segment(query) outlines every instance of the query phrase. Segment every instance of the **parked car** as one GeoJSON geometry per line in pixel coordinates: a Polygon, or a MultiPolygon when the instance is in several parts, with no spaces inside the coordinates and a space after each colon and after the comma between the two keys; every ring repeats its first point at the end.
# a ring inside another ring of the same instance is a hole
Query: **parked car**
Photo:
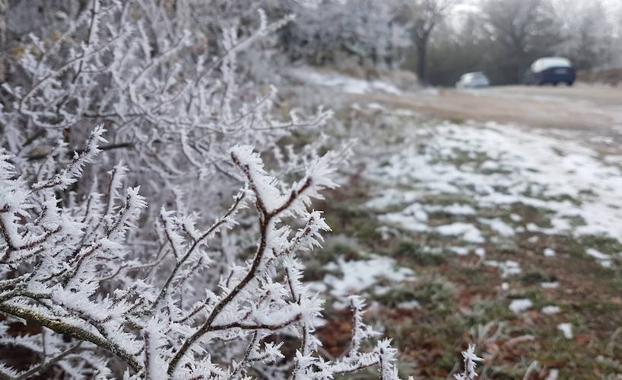
{"type": "Polygon", "coordinates": [[[480,72],[473,72],[467,73],[462,75],[456,85],[457,88],[476,88],[487,87],[491,84],[489,80],[484,73],[480,72]]]}
{"type": "Polygon", "coordinates": [[[576,70],[572,64],[568,59],[561,57],[545,57],[537,60],[531,65],[525,76],[524,84],[533,85],[540,85],[551,84],[556,86],[561,83],[565,83],[569,86],[573,85],[576,79],[576,70]]]}

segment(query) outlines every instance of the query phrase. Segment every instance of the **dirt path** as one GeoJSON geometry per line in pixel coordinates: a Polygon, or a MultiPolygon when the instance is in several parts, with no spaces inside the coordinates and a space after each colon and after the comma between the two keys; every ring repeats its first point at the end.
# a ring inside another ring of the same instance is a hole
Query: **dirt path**
{"type": "Polygon", "coordinates": [[[378,94],[352,95],[355,100],[376,101],[394,106],[408,108],[435,117],[452,120],[495,121],[501,123],[509,123],[541,128],[587,130],[603,135],[617,135],[622,128],[622,88],[578,84],[574,87],[530,87],[518,86],[496,87],[478,90],[461,90],[447,89],[423,91],[419,93],[398,95],[378,94]]]}

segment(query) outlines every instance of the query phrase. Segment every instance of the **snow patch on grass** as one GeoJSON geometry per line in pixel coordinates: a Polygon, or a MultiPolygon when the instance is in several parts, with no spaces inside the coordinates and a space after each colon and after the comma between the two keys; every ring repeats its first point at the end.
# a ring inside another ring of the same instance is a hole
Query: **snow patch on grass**
{"type": "Polygon", "coordinates": [[[512,300],[509,306],[509,309],[516,314],[519,314],[524,312],[528,310],[533,307],[533,303],[531,300],[527,299],[514,299],[516,300],[512,300]]]}
{"type": "Polygon", "coordinates": [[[377,80],[368,81],[351,77],[332,71],[324,70],[324,72],[307,67],[290,70],[288,74],[293,78],[302,82],[313,85],[335,88],[343,92],[353,94],[363,94],[381,92],[398,95],[402,93],[397,87],[389,83],[383,81],[377,80]]]}
{"type": "Polygon", "coordinates": [[[610,256],[592,248],[588,248],[586,251],[586,254],[596,259],[600,265],[606,268],[610,268],[612,265],[611,258],[610,256]]]}
{"type": "Polygon", "coordinates": [[[398,309],[407,310],[421,309],[421,306],[419,302],[415,300],[410,300],[412,301],[407,301],[399,303],[397,306],[398,309]]]}
{"type": "Polygon", "coordinates": [[[509,260],[502,262],[491,260],[485,261],[485,265],[497,268],[501,271],[501,277],[504,278],[511,276],[520,274],[522,271],[519,263],[515,261],[509,260]]]}
{"type": "Polygon", "coordinates": [[[504,222],[500,219],[479,219],[480,223],[487,225],[495,232],[502,236],[509,237],[513,236],[515,233],[514,228],[504,222]]]}
{"type": "Polygon", "coordinates": [[[454,224],[443,225],[435,228],[435,232],[436,232],[442,235],[458,237],[462,240],[472,243],[484,243],[485,240],[480,231],[480,230],[471,224],[465,223],[452,223],[454,224]]]}
{"type": "Polygon", "coordinates": [[[550,248],[545,248],[543,252],[544,256],[547,257],[552,257],[556,256],[556,251],[550,248]]]}
{"type": "Polygon", "coordinates": [[[553,315],[557,314],[562,310],[558,307],[559,306],[549,305],[542,308],[541,312],[546,315],[553,315]]]}
{"type": "Polygon", "coordinates": [[[572,339],[574,335],[573,334],[573,327],[571,323],[562,323],[557,326],[558,330],[560,330],[565,338],[568,339],[572,339]]]}
{"type": "Polygon", "coordinates": [[[557,282],[542,282],[540,284],[543,289],[555,289],[559,288],[559,283],[557,282]]]}
{"type": "Polygon", "coordinates": [[[379,217],[379,221],[386,223],[393,224],[410,231],[418,232],[427,231],[428,227],[427,223],[428,219],[428,215],[420,203],[413,203],[404,210],[399,212],[386,214],[379,217]]]}
{"type": "Polygon", "coordinates": [[[395,261],[390,258],[376,256],[368,260],[352,261],[346,261],[341,258],[325,266],[325,269],[339,273],[339,275],[331,274],[326,275],[323,282],[330,288],[330,293],[334,296],[340,298],[346,297],[353,294],[358,294],[383,280],[395,283],[414,280],[414,273],[411,269],[396,266],[395,261]]]}
{"type": "Polygon", "coordinates": [[[452,204],[447,206],[431,205],[426,205],[425,210],[429,212],[440,212],[452,215],[476,215],[476,210],[472,206],[463,204],[452,204]]]}

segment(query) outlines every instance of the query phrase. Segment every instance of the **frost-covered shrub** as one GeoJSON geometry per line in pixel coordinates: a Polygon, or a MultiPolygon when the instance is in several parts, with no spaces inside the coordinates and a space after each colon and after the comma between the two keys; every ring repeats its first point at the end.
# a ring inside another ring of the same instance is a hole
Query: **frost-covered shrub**
{"type": "Polygon", "coordinates": [[[311,199],[319,197],[321,189],[334,187],[332,166],[337,160],[336,154],[318,155],[313,144],[299,152],[276,144],[291,128],[320,126],[331,114],[321,110],[307,117],[294,110],[284,122],[274,116],[275,89],[258,87],[238,61],[238,53],[252,54],[250,44],[283,26],[288,17],[269,23],[264,13],[259,11],[256,25],[235,21],[235,11],[214,12],[204,20],[218,26],[221,42],[205,41],[215,37],[209,28],[199,33],[192,31],[193,2],[164,2],[145,0],[126,2],[92,0],[76,18],[58,10],[55,21],[30,38],[10,63],[11,81],[4,84],[1,116],[3,153],[0,165],[0,310],[5,316],[0,325],[3,346],[26,348],[40,362],[27,369],[13,369],[8,363],[0,368],[2,378],[24,378],[51,370],[75,377],[112,377],[124,370],[127,378],[242,378],[249,375],[273,378],[320,378],[377,365],[385,378],[395,377],[394,351],[385,340],[365,352],[360,343],[375,335],[361,320],[362,301],[353,299],[356,327],[351,349],[340,359],[326,362],[317,352],[319,343],[314,334],[320,322],[321,300],[300,282],[303,266],[298,254],[316,246],[327,227],[320,212],[310,210],[311,199]],[[39,335],[15,336],[8,331],[18,320],[42,325],[39,335]],[[270,153],[273,172],[292,180],[281,183],[266,170],[258,152],[270,153]],[[153,205],[148,209],[138,187],[127,187],[124,183],[140,184],[153,205]],[[296,346],[295,354],[283,348],[285,341],[296,346]],[[91,127],[102,122],[109,130],[104,141],[102,127],[91,127]]]}
{"type": "Polygon", "coordinates": [[[107,194],[91,193],[84,199],[65,206],[62,196],[78,179],[85,166],[96,159],[104,130],[97,127],[86,143],[86,149],[55,175],[32,182],[17,174],[9,155],[3,155],[0,162],[0,233],[2,237],[0,265],[0,311],[7,316],[0,326],[3,344],[26,347],[41,359],[41,364],[20,372],[3,365],[0,371],[6,378],[23,378],[54,366],[75,377],[110,376],[115,363],[127,365],[126,378],[240,378],[254,374],[270,378],[325,378],[377,365],[385,379],[396,378],[395,351],[384,339],[369,351],[364,351],[361,343],[377,335],[362,322],[363,301],[353,297],[354,331],[349,351],[335,361],[326,361],[317,354],[319,343],[314,333],[321,322],[322,301],[301,282],[303,267],[298,255],[316,246],[327,227],[320,212],[310,210],[311,199],[320,197],[321,190],[334,187],[330,153],[309,164],[304,176],[292,183],[283,183],[268,174],[259,155],[248,146],[235,146],[229,151],[230,160],[245,184],[232,201],[229,209],[208,227],[198,227],[193,217],[162,209],[158,230],[163,239],[146,262],[138,260],[127,242],[146,205],[137,188],[127,188],[122,185],[126,168],[118,165],[111,173],[107,194]],[[253,208],[258,229],[254,251],[244,260],[237,260],[224,267],[215,288],[196,288],[194,280],[210,274],[209,268],[226,254],[211,251],[210,239],[224,231],[235,232],[237,216],[253,208]],[[45,339],[38,335],[9,338],[6,328],[20,319],[42,325],[45,339]],[[296,342],[296,355],[285,357],[278,339],[293,338],[296,342]],[[190,294],[200,295],[201,300],[194,301],[190,294]]]}
{"type": "Polygon", "coordinates": [[[296,20],[285,27],[279,32],[283,47],[290,58],[296,60],[302,59],[313,64],[323,64],[327,63],[344,64],[343,57],[354,57],[358,63],[370,64],[383,67],[394,67],[399,63],[401,50],[409,45],[409,35],[406,21],[403,17],[405,2],[398,0],[375,1],[371,0],[346,0],[342,1],[319,1],[316,8],[304,7],[294,2],[289,9],[297,15],[296,20]]]}
{"type": "Polygon", "coordinates": [[[265,53],[253,45],[288,23],[289,15],[269,24],[265,12],[224,1],[212,1],[213,9],[198,1],[115,0],[60,1],[63,5],[9,58],[9,82],[2,84],[0,188],[0,345],[29,351],[32,359],[30,368],[14,368],[10,360],[0,365],[0,378],[23,379],[39,374],[84,378],[211,378],[322,379],[375,366],[384,380],[397,378],[395,349],[362,322],[363,300],[351,298],[354,326],[351,345],[341,357],[329,360],[321,355],[315,331],[321,325],[322,300],[301,281],[304,268],[301,253],[312,251],[328,228],[320,212],[311,209],[311,201],[335,185],[334,165],[342,159],[335,152],[319,156],[316,143],[299,150],[278,143],[293,128],[314,128],[322,125],[331,114],[321,109],[309,114],[293,109],[282,119],[275,88],[258,86],[258,71],[248,66],[265,53]],[[12,327],[24,322],[35,329],[31,335],[14,334],[12,327]],[[245,16],[257,12],[256,22],[245,16]]]}
{"type": "MultiPolygon", "coordinates": [[[[108,152],[97,165],[91,166],[83,179],[71,188],[73,196],[81,200],[91,191],[108,192],[106,181],[100,180],[119,162],[125,163],[129,182],[141,185],[141,191],[152,205],[139,223],[148,227],[135,231],[131,242],[137,255],[159,248],[149,223],[159,220],[160,206],[173,207],[189,215],[195,213],[203,223],[225,212],[228,201],[237,190],[241,177],[235,173],[227,151],[235,144],[252,145],[257,151],[269,153],[274,173],[296,173],[317,156],[315,143],[299,151],[276,143],[295,129],[312,129],[322,125],[331,114],[319,108],[314,114],[292,109],[284,119],[275,107],[277,93],[274,87],[257,85],[248,68],[253,62],[261,60],[263,50],[253,45],[264,40],[289,20],[288,15],[270,24],[265,14],[254,5],[243,11],[241,6],[252,2],[211,1],[212,8],[199,1],[166,2],[147,0],[128,2],[105,0],[90,0],[81,13],[74,14],[59,8],[55,21],[47,24],[39,33],[30,35],[11,66],[11,81],[3,85],[7,100],[0,114],[1,143],[12,155],[17,170],[33,178],[54,173],[58,164],[68,164],[72,152],[84,149],[82,143],[94,125],[101,123],[107,126],[109,142],[100,148],[108,152]],[[240,53],[247,55],[239,62],[240,53]]],[[[227,252],[249,249],[253,228],[233,236],[223,235],[212,243],[227,252]]],[[[205,281],[216,286],[214,276],[205,281]]]]}
{"type": "Polygon", "coordinates": [[[469,344],[467,351],[463,352],[464,371],[461,373],[453,375],[456,380],[474,380],[478,376],[476,371],[476,367],[477,363],[482,361],[483,359],[479,357],[475,354],[475,346],[469,344]]]}
{"type": "MultiPolygon", "coordinates": [[[[275,112],[276,89],[269,86],[260,87],[248,72],[252,61],[261,61],[260,50],[252,47],[289,21],[288,15],[270,24],[262,11],[254,12],[252,23],[247,11],[235,18],[237,8],[199,13],[204,7],[201,2],[179,1],[174,3],[146,0],[123,2],[108,0],[93,0],[75,19],[60,11],[55,15],[59,20],[39,33],[30,35],[15,55],[11,68],[11,80],[3,85],[5,100],[0,118],[3,132],[0,142],[13,154],[18,169],[39,171],[49,158],[66,161],[96,123],[107,125],[110,143],[101,148],[109,151],[110,163],[122,160],[130,167],[130,175],[154,204],[161,205],[182,193],[186,202],[203,205],[202,209],[220,212],[224,197],[228,197],[234,187],[226,152],[234,144],[248,144],[263,152],[275,149],[276,142],[297,127],[313,128],[322,125],[331,114],[320,109],[312,114],[293,109],[283,118],[275,116],[285,112],[275,112]],[[247,56],[241,65],[238,59],[241,52],[247,56]],[[207,193],[199,184],[210,185],[207,193]],[[212,27],[198,28],[205,23],[212,27]]],[[[281,154],[291,163],[310,157],[315,147],[297,156],[293,151],[281,154]]],[[[214,1],[212,5],[228,3],[214,1]]]]}

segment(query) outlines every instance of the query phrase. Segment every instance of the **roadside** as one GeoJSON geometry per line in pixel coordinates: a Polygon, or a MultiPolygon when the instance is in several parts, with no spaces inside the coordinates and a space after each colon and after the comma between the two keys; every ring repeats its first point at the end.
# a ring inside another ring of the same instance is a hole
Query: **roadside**
{"type": "Polygon", "coordinates": [[[368,316],[385,328],[386,335],[394,337],[402,357],[402,374],[442,380],[458,368],[461,349],[474,342],[485,359],[481,379],[519,379],[554,379],[558,378],[591,379],[622,375],[622,226],[622,156],[616,144],[620,111],[613,97],[617,90],[601,94],[593,88],[493,88],[482,91],[439,91],[399,92],[379,81],[369,86],[339,78],[337,88],[325,89],[335,108],[339,135],[359,138],[360,144],[352,163],[345,171],[347,183],[329,196],[323,207],[333,234],[311,262],[308,278],[329,300],[328,306],[337,318],[328,322],[321,335],[328,354],[338,356],[349,337],[344,298],[350,294],[362,294],[370,301],[368,316]],[[589,127],[559,123],[566,113],[583,110],[585,119],[600,115],[589,127]],[[379,94],[381,88],[389,88],[392,93],[379,94]],[[550,119],[558,124],[537,124],[550,119]]]}
{"type": "Polygon", "coordinates": [[[323,98],[329,97],[332,101],[344,106],[356,103],[377,103],[392,109],[404,109],[432,119],[445,120],[461,123],[468,121],[493,122],[547,130],[558,134],[565,134],[577,140],[589,143],[606,153],[615,152],[622,143],[622,88],[598,84],[577,83],[574,87],[558,86],[502,86],[471,90],[422,88],[413,83],[413,79],[400,72],[369,80],[359,77],[352,77],[336,71],[302,68],[292,72],[291,76],[305,86],[323,94],[323,98]]]}

